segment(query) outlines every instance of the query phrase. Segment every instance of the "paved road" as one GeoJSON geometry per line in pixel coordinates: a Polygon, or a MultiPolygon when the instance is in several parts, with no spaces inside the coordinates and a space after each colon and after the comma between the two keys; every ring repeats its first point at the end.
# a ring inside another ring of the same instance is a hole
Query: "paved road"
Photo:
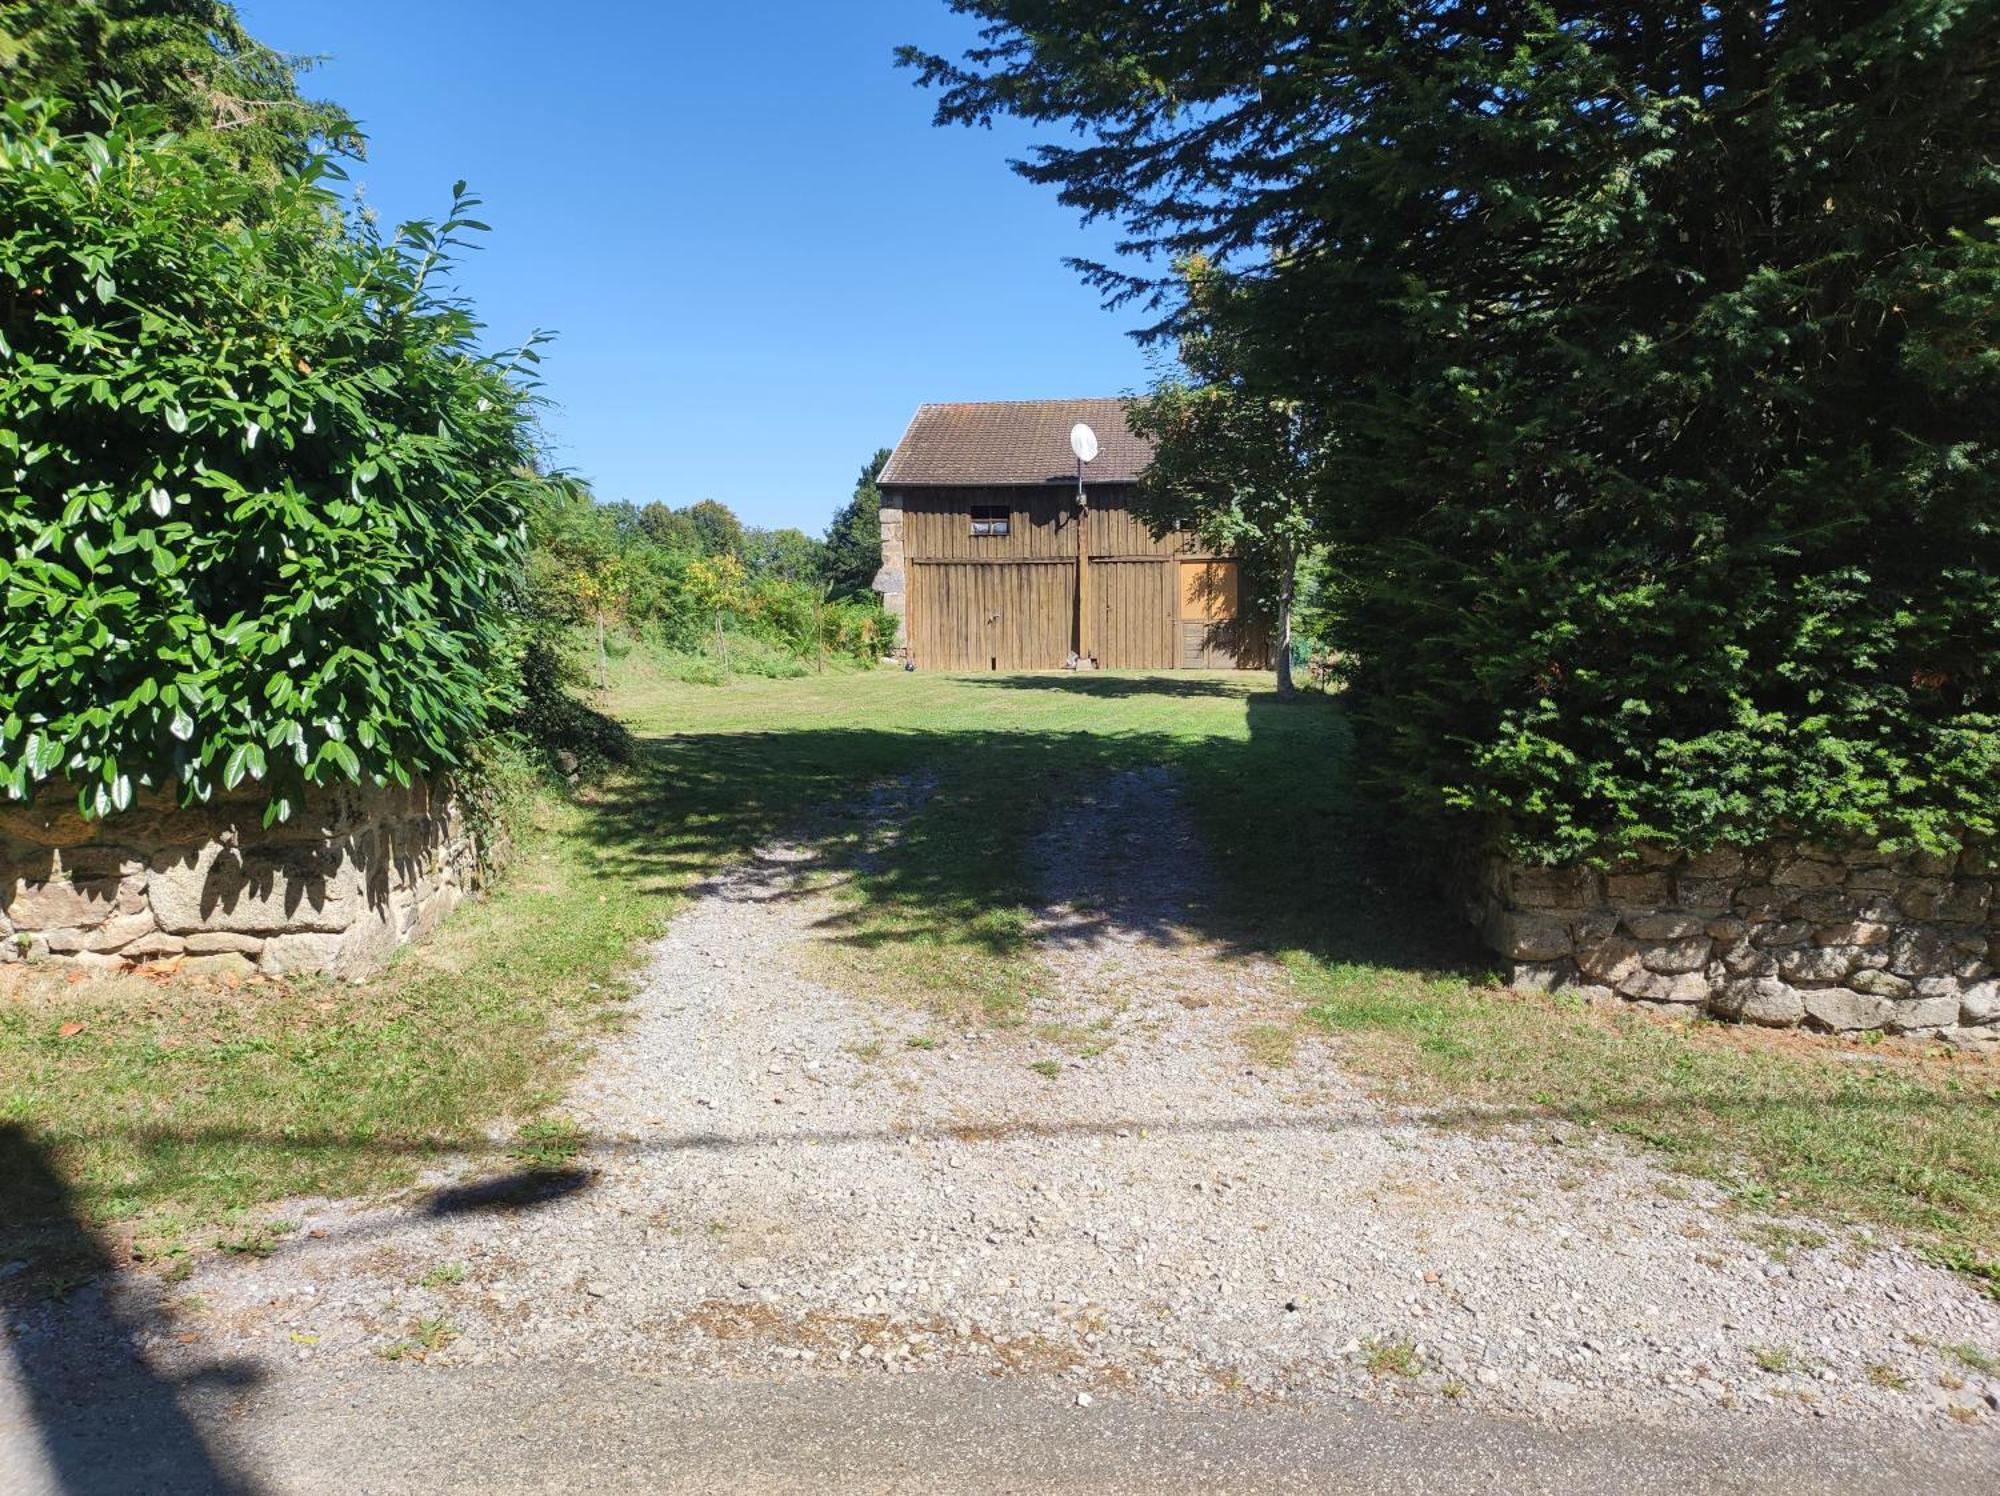
{"type": "Polygon", "coordinates": [[[1762,1427],[1722,1415],[1678,1431],[1623,1427],[1551,1427],[1450,1410],[1403,1414],[1377,1406],[1216,1410],[1108,1396],[1085,1410],[1050,1384],[940,1373],[685,1381],[555,1367],[479,1370],[389,1366],[289,1369],[169,1390],[135,1368],[120,1379],[0,1401],[0,1488],[10,1496],[341,1491],[344,1496],[441,1491],[964,1492],[1655,1492],[1990,1492],[2000,1487],[2000,1438],[1978,1429],[1913,1437],[1907,1429],[1869,1433],[1830,1425],[1762,1427]]]}

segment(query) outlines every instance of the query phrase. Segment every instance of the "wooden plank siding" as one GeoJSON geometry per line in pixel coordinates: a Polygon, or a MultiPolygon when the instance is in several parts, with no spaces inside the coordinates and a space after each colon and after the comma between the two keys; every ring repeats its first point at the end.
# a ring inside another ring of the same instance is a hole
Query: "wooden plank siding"
{"type": "Polygon", "coordinates": [[[1170,669],[1176,666],[1173,562],[1148,559],[1093,559],[1090,564],[1090,594],[1094,615],[1092,642],[1100,664],[1105,668],[1144,670],[1170,669]]]}
{"type": "MultiPolygon", "coordinates": [[[[885,504],[899,509],[907,594],[905,639],[918,668],[955,671],[1059,669],[1077,649],[1077,519],[1073,481],[1037,486],[885,487],[885,504]],[[973,534],[972,510],[1003,507],[1010,518],[1006,535],[973,534]]],[[[1269,654],[1263,630],[1231,622],[1237,604],[1234,563],[1214,557],[1177,531],[1155,537],[1130,509],[1130,485],[1090,485],[1086,524],[1088,647],[1101,666],[1114,669],[1263,668],[1269,654]],[[1192,633],[1183,606],[1191,576],[1199,576],[1209,600],[1192,633]]]]}
{"type": "Polygon", "coordinates": [[[914,659],[928,668],[948,670],[1032,670],[1059,667],[1074,646],[1075,569],[1053,560],[1008,564],[925,560],[910,563],[910,643],[914,659]]]}
{"type": "MultiPolygon", "coordinates": [[[[1076,553],[1075,485],[1065,482],[1041,488],[1006,487],[909,490],[902,493],[904,555],[910,560],[1006,561],[1028,559],[1074,560],[1076,553]],[[1005,506],[1011,518],[1006,536],[972,535],[968,513],[976,506],[1005,506]]],[[[1108,485],[1090,491],[1091,505],[1087,523],[1088,553],[1095,557],[1171,557],[1190,552],[1190,538],[1173,532],[1156,539],[1129,508],[1129,488],[1108,485]]]]}

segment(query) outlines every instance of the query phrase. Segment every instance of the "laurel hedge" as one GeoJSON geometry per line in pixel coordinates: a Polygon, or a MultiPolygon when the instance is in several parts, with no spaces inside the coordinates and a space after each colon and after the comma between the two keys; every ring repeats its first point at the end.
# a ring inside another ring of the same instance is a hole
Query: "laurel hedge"
{"type": "Polygon", "coordinates": [[[173,785],[191,799],[248,781],[269,787],[269,817],[289,817],[308,784],[409,782],[459,764],[467,746],[515,704],[517,643],[504,606],[516,583],[531,498],[530,388],[518,371],[479,352],[476,321],[439,281],[457,244],[480,228],[461,183],[448,220],[382,233],[348,215],[315,169],[269,188],[188,149],[142,110],[111,116],[96,133],[59,134],[49,107],[13,102],[0,117],[0,766],[0,785],[15,800],[66,780],[89,815],[126,806],[137,787],[173,785]]]}

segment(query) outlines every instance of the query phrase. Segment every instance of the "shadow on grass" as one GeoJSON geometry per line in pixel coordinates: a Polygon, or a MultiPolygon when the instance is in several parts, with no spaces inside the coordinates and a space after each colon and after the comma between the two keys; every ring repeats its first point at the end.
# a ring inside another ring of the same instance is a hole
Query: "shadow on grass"
{"type": "Polygon", "coordinates": [[[1242,695],[1241,679],[1220,679],[1178,674],[1109,674],[1097,672],[1051,672],[974,675],[964,677],[965,684],[982,689],[1000,689],[1053,691],[1109,699],[1123,699],[1142,696],[1223,699],[1242,695]]]}
{"type": "MultiPolygon", "coordinates": [[[[35,1205],[39,1271],[16,1273],[0,1283],[0,1308],[14,1324],[0,1357],[0,1378],[13,1383],[13,1396],[32,1418],[41,1463],[57,1491],[74,1495],[135,1491],[170,1493],[252,1493],[257,1483],[227,1465],[207,1443],[182,1404],[185,1391],[253,1388],[261,1378],[253,1368],[239,1362],[209,1369],[177,1385],[149,1366],[147,1344],[163,1327],[158,1312],[135,1306],[147,1296],[143,1288],[128,1298],[109,1293],[113,1264],[94,1234],[69,1206],[69,1192],[58,1170],[24,1128],[0,1123],[0,1177],[15,1183],[35,1205]]],[[[35,1458],[29,1451],[8,1447],[14,1436],[0,1424],[0,1466],[35,1458]]]]}
{"type": "MultiPolygon", "coordinates": [[[[1288,701],[1216,679],[1055,675],[967,677],[970,686],[1114,696],[1145,692],[1243,698],[1247,735],[1233,737],[1133,731],[809,727],[791,731],[690,734],[641,739],[641,765],[596,799],[594,831],[610,876],[683,881],[736,861],[778,837],[803,842],[837,863],[867,837],[870,787],[923,774],[932,789],[854,869],[861,901],[822,933],[865,948],[945,942],[1010,956],[1028,939],[1021,922],[991,916],[1033,908],[1043,898],[1028,851],[1035,835],[1133,770],[1163,766],[1199,836],[1209,875],[1203,896],[1173,910],[1140,910],[1138,935],[1165,940],[1172,929],[1246,953],[1302,948],[1332,962],[1381,965],[1428,973],[1485,974],[1491,965],[1434,892],[1398,881],[1375,822],[1350,788],[1348,731],[1336,702],[1311,695],[1288,701]]],[[[1119,858],[1083,859],[1096,878],[1063,889],[1068,903],[1130,917],[1119,858]]]]}

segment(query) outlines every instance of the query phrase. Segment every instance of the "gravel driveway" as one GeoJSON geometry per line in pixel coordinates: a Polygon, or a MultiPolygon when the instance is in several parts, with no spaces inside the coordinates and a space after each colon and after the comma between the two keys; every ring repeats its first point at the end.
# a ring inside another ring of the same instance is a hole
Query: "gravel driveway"
{"type": "MultiPolygon", "coordinates": [[[[1965,1441],[1991,1438],[2000,1388],[1940,1348],[1965,1344],[2000,1355],[2000,1309],[1955,1276],[1825,1227],[1826,1244],[1773,1260],[1711,1188],[1666,1177],[1631,1149],[1594,1131],[1544,1125],[1468,1130],[1383,1106],[1345,1078],[1332,1043],[1301,1044],[1288,1067],[1252,1064],[1241,1032],[1284,996],[1283,970],[1192,937],[1182,926],[1207,881],[1169,777],[1157,770],[1111,780],[1037,846],[1046,899],[1036,926],[1047,995],[1030,1021],[1101,1036],[1102,1051],[1045,1079],[1021,1030],[943,1039],[918,1013],[810,979],[841,907],[826,870],[803,846],[774,846],[702,887],[659,943],[624,1033],[608,1042],[567,1106],[592,1139],[575,1176],[554,1178],[529,1202],[464,1189],[387,1208],[297,1201],[284,1212],[303,1228],[267,1260],[211,1259],[180,1289],[207,1307],[170,1319],[150,1312],[151,1279],[111,1291],[143,1354],[183,1374],[240,1360],[365,1367],[382,1357],[494,1369],[570,1364],[673,1377],[917,1377],[934,1367],[1036,1380],[1084,1415],[1137,1393],[1216,1406],[1351,1398],[1570,1422],[1680,1425],[1693,1418],[1857,1421],[1965,1441]]],[[[908,795],[889,786],[875,798],[886,836],[908,795]]],[[[56,1309],[17,1335],[76,1335],[56,1309]]]]}

